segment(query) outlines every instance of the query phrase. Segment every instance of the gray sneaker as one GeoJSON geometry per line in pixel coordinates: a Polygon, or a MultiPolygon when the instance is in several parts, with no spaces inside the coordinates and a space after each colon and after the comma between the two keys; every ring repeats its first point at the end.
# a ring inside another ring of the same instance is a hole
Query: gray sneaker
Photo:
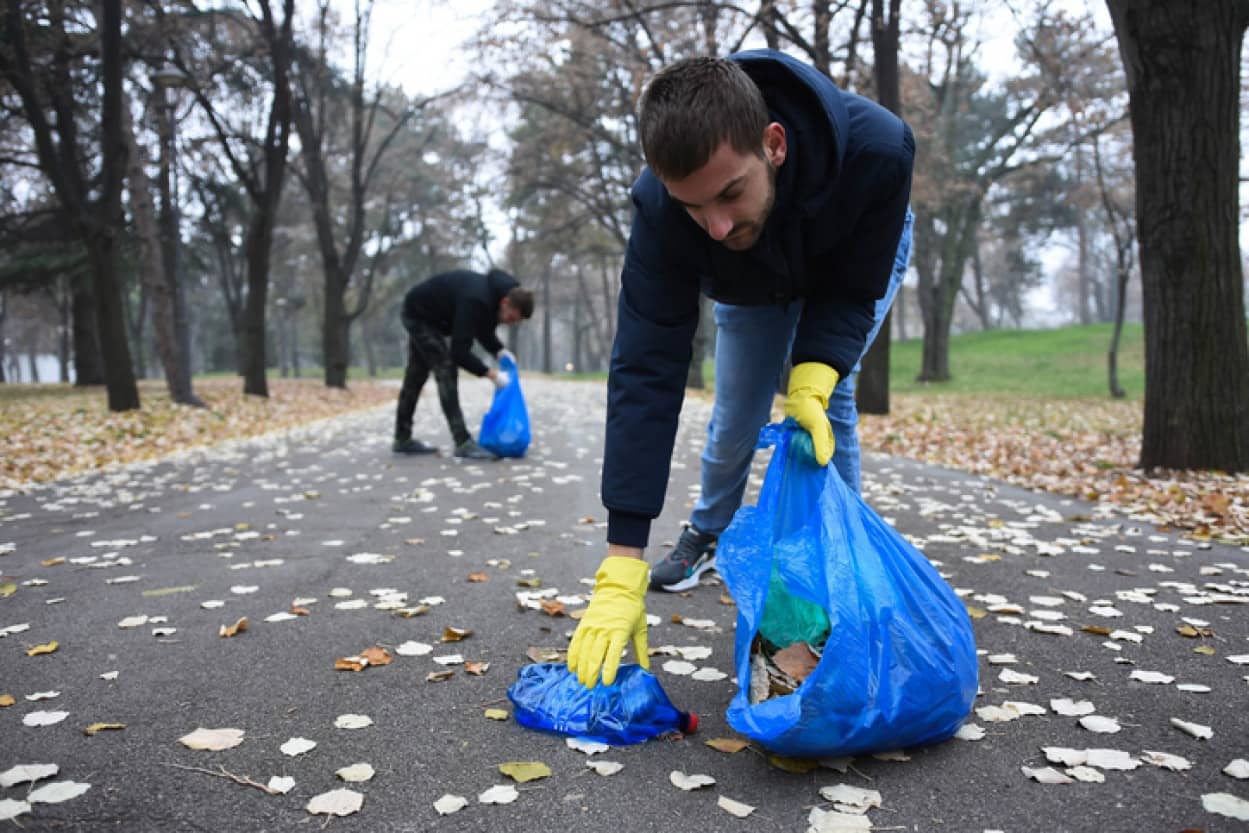
{"type": "Polygon", "coordinates": [[[469,439],[457,446],[454,452],[454,456],[458,458],[474,460],[496,460],[500,458],[497,455],[480,446],[478,443],[471,439],[469,439]]]}
{"type": "Polygon", "coordinates": [[[701,574],[715,567],[715,556],[716,536],[699,532],[691,526],[684,530],[672,551],[665,559],[653,565],[650,575],[650,589],[671,592],[680,592],[698,585],[701,574]]]}
{"type": "Polygon", "coordinates": [[[420,454],[432,454],[437,452],[437,448],[421,441],[410,438],[402,439],[396,438],[391,446],[394,453],[419,455],[420,454]]]}

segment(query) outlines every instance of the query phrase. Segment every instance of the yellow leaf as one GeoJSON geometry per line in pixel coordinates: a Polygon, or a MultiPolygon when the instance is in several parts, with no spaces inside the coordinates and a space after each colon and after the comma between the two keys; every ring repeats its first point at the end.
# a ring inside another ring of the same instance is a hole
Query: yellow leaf
{"type": "Polygon", "coordinates": [[[1207,656],[1213,656],[1216,652],[1213,647],[1207,645],[1203,645],[1194,649],[1194,653],[1207,656]]]}
{"type": "Polygon", "coordinates": [[[49,567],[58,566],[65,563],[66,559],[63,557],[48,558],[40,561],[41,565],[45,567],[49,567]]]}
{"type": "Polygon", "coordinates": [[[1112,632],[1110,628],[1092,625],[1086,625],[1081,628],[1083,632],[1101,636],[1109,636],[1112,632]]]}
{"type": "Polygon", "coordinates": [[[10,582],[0,583],[0,598],[6,598],[13,595],[17,590],[17,584],[10,582]]]}
{"type": "Polygon", "coordinates": [[[549,766],[541,762],[510,762],[498,765],[499,771],[519,783],[523,783],[548,777],[552,774],[549,766]]]}
{"type": "Polygon", "coordinates": [[[412,608],[403,608],[396,611],[396,615],[405,618],[411,618],[427,614],[431,609],[428,605],[419,605],[412,608]]]}
{"type": "Polygon", "coordinates": [[[796,758],[772,754],[768,756],[769,763],[778,769],[797,774],[805,774],[810,772],[819,767],[820,765],[818,760],[796,758]]]}
{"type": "Polygon", "coordinates": [[[566,659],[566,653],[563,649],[551,647],[541,647],[531,646],[526,650],[526,654],[529,659],[536,663],[541,663],[564,662],[566,659]]]}
{"type": "Polygon", "coordinates": [[[5,693],[7,694],[0,694],[0,707],[8,707],[14,705],[16,701],[13,695],[5,693]]]}
{"type": "Polygon", "coordinates": [[[977,620],[984,619],[987,615],[987,611],[981,608],[969,605],[967,607],[968,614],[972,619],[977,620]]]}
{"type": "Polygon", "coordinates": [[[472,631],[470,630],[447,626],[440,641],[445,643],[450,642],[457,642],[469,637],[472,635],[472,631]]]}
{"type": "Polygon", "coordinates": [[[101,722],[90,725],[82,731],[88,736],[93,736],[101,731],[112,730],[121,730],[125,728],[125,725],[120,723],[108,723],[101,722]]]}
{"type": "Polygon", "coordinates": [[[750,746],[750,742],[742,739],[732,738],[713,738],[705,741],[705,744],[721,752],[728,754],[734,754],[750,746]]]}
{"type": "Polygon", "coordinates": [[[507,710],[495,708],[489,708],[484,710],[484,716],[488,719],[499,721],[504,721],[510,718],[510,714],[507,710]]]}
{"type": "Polygon", "coordinates": [[[541,580],[535,577],[534,578],[520,579],[517,582],[517,586],[532,588],[536,588],[541,586],[541,580]]]}
{"type": "Polygon", "coordinates": [[[58,641],[52,641],[47,643],[35,646],[27,650],[27,655],[32,657],[41,655],[50,654],[56,651],[59,647],[58,641]]]}
{"type": "Polygon", "coordinates": [[[186,585],[180,586],[148,590],[142,591],[142,596],[147,597],[157,597],[193,591],[197,588],[197,585],[186,585]]]}
{"type": "Polygon", "coordinates": [[[219,626],[219,636],[225,638],[233,637],[239,633],[244,632],[248,629],[248,621],[247,617],[240,617],[234,624],[229,626],[223,625],[219,626]]]}
{"type": "Polygon", "coordinates": [[[720,604],[728,606],[735,606],[735,601],[732,596],[726,593],[721,593],[718,600],[720,604]]]}

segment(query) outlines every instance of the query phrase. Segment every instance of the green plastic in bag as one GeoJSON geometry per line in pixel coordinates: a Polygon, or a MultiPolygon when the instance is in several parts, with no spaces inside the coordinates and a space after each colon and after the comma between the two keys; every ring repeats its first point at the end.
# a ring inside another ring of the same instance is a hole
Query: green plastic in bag
{"type": "Polygon", "coordinates": [[[767,595],[758,630],[763,637],[778,648],[784,648],[796,642],[805,642],[818,650],[823,646],[827,639],[830,627],[827,613],[821,606],[795,596],[787,590],[785,582],[774,565],[771,573],[767,595]]]}

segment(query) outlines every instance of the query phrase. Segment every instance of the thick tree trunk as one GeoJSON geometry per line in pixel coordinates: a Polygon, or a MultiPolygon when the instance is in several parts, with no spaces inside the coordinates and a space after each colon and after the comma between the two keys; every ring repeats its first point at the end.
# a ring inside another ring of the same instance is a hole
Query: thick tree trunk
{"type": "Polygon", "coordinates": [[[270,208],[258,207],[246,240],[246,278],[247,292],[240,323],[240,355],[245,394],[268,397],[266,370],[266,311],[273,215],[277,204],[270,208]]]}
{"type": "Polygon", "coordinates": [[[139,270],[142,284],[146,289],[151,302],[151,313],[157,348],[171,399],[176,403],[200,407],[205,405],[193,392],[187,368],[180,356],[182,346],[178,337],[176,323],[176,304],[171,284],[167,277],[165,254],[152,197],[151,183],[146,174],[144,154],[135,137],[128,109],[123,107],[123,134],[128,150],[128,178],[131,210],[139,243],[139,270]]]}
{"type": "MultiPolygon", "coordinates": [[[[323,327],[324,384],[329,387],[346,388],[349,361],[349,341],[350,319],[347,313],[344,295],[347,283],[341,274],[330,274],[331,268],[327,263],[326,270],[323,327]]],[[[332,269],[337,273],[337,266],[332,269]]]]}
{"type": "MultiPolygon", "coordinates": [[[[900,0],[888,0],[889,12],[886,17],[885,8],[886,0],[872,0],[871,31],[874,53],[873,72],[878,101],[893,113],[901,115],[901,102],[898,60],[899,14],[900,0]]],[[[892,333],[892,309],[886,315],[875,340],[862,360],[861,370],[856,389],[856,403],[861,414],[889,414],[890,356],[892,333]]],[[[895,299],[895,307],[901,299],[901,288],[895,299]]]]}
{"type": "Polygon", "coordinates": [[[72,300],[71,305],[73,353],[76,386],[102,385],[105,381],[98,332],[94,287],[89,276],[81,275],[73,278],[72,300]]]}
{"type": "Polygon", "coordinates": [[[1238,247],[1239,71],[1242,37],[1249,22],[1249,4],[1241,0],[1203,0],[1199,3],[1179,4],[1158,0],[1108,0],[1128,80],[1136,173],[1136,203],[1144,307],[1146,388],[1141,466],[1249,471],[1249,346],[1246,342],[1243,276],[1238,247]]]}

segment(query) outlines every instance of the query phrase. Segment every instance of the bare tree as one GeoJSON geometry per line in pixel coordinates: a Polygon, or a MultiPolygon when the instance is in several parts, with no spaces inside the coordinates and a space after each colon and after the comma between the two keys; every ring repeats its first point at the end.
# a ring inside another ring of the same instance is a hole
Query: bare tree
{"type": "Polygon", "coordinates": [[[50,10],[40,38],[46,38],[36,57],[29,47],[24,5],[20,0],[8,0],[5,17],[6,42],[0,49],[0,73],[17,93],[33,134],[42,172],[50,181],[66,216],[85,245],[92,268],[96,320],[109,409],[115,411],[138,409],[140,402],[131,360],[121,296],[118,250],[123,224],[121,200],[126,154],[122,131],[123,65],[120,0],[102,0],[99,32],[99,80],[103,95],[98,127],[101,158],[98,174],[89,170],[81,131],[87,129],[76,96],[73,65],[82,59],[83,44],[77,34],[84,24],[69,17],[70,8],[57,5],[50,10]]]}
{"type": "Polygon", "coordinates": [[[1136,201],[1146,338],[1146,389],[1141,465],[1146,468],[1207,468],[1235,471],[1249,470],[1249,347],[1246,342],[1244,283],[1237,236],[1240,66],[1242,40],[1249,23],[1249,4],[1241,0],[1203,0],[1199,3],[1177,4],[1160,0],[1107,0],[1127,75],[1136,172],[1136,201]]]}

